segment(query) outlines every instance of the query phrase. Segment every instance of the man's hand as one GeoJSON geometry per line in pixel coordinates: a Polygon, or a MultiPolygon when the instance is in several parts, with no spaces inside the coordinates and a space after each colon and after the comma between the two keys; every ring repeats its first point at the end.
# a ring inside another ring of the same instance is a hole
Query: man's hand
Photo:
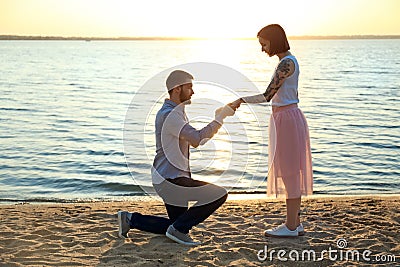
{"type": "Polygon", "coordinates": [[[235,113],[235,111],[229,104],[219,108],[215,111],[215,120],[220,123],[222,124],[224,119],[228,116],[233,116],[235,113]]]}

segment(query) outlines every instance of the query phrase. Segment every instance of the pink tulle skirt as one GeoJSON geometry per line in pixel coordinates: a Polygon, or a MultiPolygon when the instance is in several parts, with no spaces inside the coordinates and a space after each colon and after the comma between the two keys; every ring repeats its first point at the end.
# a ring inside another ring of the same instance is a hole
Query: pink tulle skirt
{"type": "Polygon", "coordinates": [[[285,197],[288,199],[298,198],[304,195],[311,195],[313,191],[313,178],[312,163],[309,132],[307,122],[305,117],[301,110],[297,107],[297,103],[281,107],[273,107],[273,112],[270,119],[269,134],[269,154],[268,163],[269,167],[267,185],[267,195],[270,197],[285,197]]]}

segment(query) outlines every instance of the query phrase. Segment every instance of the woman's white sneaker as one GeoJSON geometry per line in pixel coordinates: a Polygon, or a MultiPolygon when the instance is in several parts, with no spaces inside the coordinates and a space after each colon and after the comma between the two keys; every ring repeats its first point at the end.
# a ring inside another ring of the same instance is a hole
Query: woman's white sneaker
{"type": "Polygon", "coordinates": [[[286,225],[287,224],[283,224],[275,228],[267,230],[264,233],[265,236],[278,237],[295,237],[299,236],[298,229],[297,227],[295,230],[289,230],[286,225]]]}
{"type": "Polygon", "coordinates": [[[304,233],[304,228],[301,222],[297,228],[298,234],[298,236],[304,236],[304,235],[305,231],[304,233]]]}

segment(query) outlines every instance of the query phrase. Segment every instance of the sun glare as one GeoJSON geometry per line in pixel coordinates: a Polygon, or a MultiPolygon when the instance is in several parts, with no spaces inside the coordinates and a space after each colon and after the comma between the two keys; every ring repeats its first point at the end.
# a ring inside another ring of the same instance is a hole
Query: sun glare
{"type": "Polygon", "coordinates": [[[0,5],[0,30],[1,34],[36,35],[119,37],[186,37],[219,39],[224,38],[245,38],[254,37],[257,30],[263,26],[273,23],[280,23],[287,31],[288,35],[321,35],[400,34],[400,19],[397,14],[400,9],[400,1],[392,0],[373,1],[353,0],[329,0],[323,1],[305,0],[301,1],[293,0],[288,0],[279,8],[276,1],[257,0],[244,2],[238,1],[234,2],[225,0],[217,1],[206,0],[198,2],[174,0],[165,1],[95,0],[29,0],[1,0],[0,5]]]}

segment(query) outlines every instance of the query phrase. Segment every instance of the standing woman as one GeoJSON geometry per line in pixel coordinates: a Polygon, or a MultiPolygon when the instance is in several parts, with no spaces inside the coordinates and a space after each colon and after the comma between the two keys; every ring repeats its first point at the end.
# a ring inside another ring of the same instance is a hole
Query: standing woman
{"type": "Polygon", "coordinates": [[[299,66],[297,60],[289,51],[290,47],[285,32],[279,24],[272,24],[261,29],[257,34],[261,47],[262,52],[266,52],[271,57],[276,55],[280,60],[269,85],[265,93],[241,98],[230,104],[235,108],[242,103],[260,103],[272,101],[272,112],[269,129],[269,168],[267,186],[267,194],[274,197],[285,196],[287,212],[285,223],[275,228],[264,231],[266,236],[285,237],[304,235],[304,229],[300,221],[301,195],[312,195],[313,183],[312,161],[308,126],[304,115],[297,105],[298,101],[298,88],[299,66]]]}

